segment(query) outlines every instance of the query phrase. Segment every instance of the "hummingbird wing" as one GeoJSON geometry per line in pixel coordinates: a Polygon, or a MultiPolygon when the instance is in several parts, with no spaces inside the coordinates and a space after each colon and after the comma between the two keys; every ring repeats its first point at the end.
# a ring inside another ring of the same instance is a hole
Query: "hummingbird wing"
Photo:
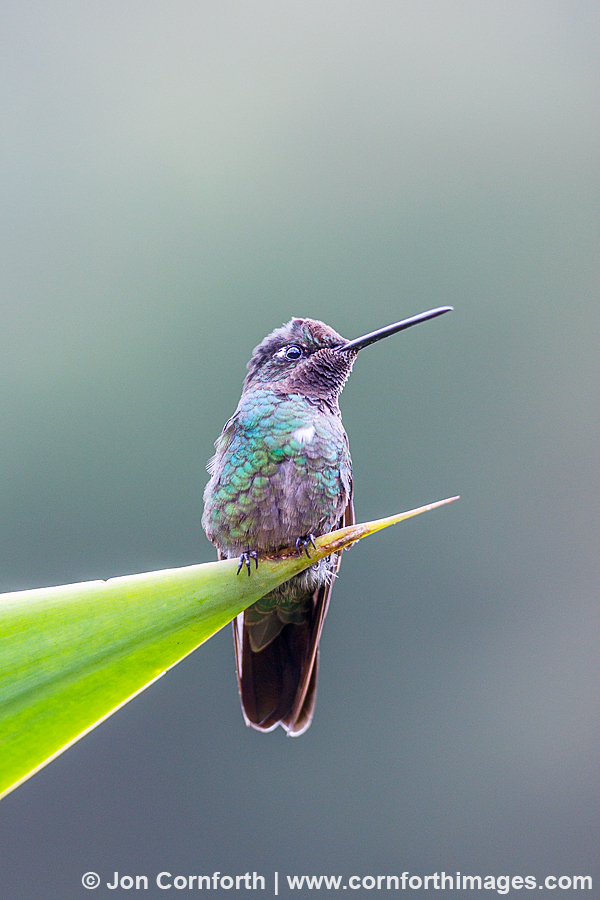
{"type": "MultiPolygon", "coordinates": [[[[330,581],[315,590],[307,619],[300,624],[290,623],[283,627],[277,637],[258,653],[251,650],[248,630],[244,625],[244,614],[240,614],[233,622],[234,642],[238,683],[245,722],[259,731],[271,731],[280,723],[290,736],[299,736],[310,726],[315,706],[319,641],[334,581],[333,576],[330,581]]],[[[354,524],[354,512],[351,492],[346,508],[336,527],[354,524]]],[[[333,575],[337,574],[341,561],[341,553],[335,554],[333,575]]]]}
{"type": "MultiPolygon", "coordinates": [[[[334,581],[341,564],[342,550],[335,555],[333,575],[329,583],[318,588],[313,595],[313,625],[306,649],[306,661],[303,667],[302,678],[297,691],[293,707],[289,715],[281,721],[282,726],[287,729],[288,736],[298,736],[307,730],[312,720],[316,698],[316,688],[319,652],[319,643],[324,622],[327,612],[334,581]]],[[[344,527],[355,524],[355,516],[351,493],[346,508],[337,526],[344,527]]]]}

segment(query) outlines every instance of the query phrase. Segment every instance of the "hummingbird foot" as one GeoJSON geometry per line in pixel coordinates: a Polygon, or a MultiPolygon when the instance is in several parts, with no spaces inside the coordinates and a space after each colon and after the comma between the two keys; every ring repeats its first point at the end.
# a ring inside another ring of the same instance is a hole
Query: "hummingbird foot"
{"type": "Polygon", "coordinates": [[[310,560],[311,557],[308,548],[310,544],[316,550],[317,548],[315,544],[315,537],[313,534],[309,534],[303,537],[299,537],[296,541],[296,549],[300,556],[303,551],[310,560]]]}
{"type": "Polygon", "coordinates": [[[258,569],[258,559],[257,552],[248,550],[248,551],[241,554],[239,558],[239,565],[236,573],[238,576],[244,565],[246,565],[248,577],[251,573],[251,564],[250,560],[254,558],[255,564],[255,568],[258,569]]]}

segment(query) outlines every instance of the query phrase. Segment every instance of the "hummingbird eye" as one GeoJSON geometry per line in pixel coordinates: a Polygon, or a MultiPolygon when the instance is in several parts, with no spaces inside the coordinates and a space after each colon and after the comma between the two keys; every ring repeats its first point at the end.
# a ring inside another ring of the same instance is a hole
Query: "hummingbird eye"
{"type": "Polygon", "coordinates": [[[280,348],[274,355],[275,357],[281,359],[286,359],[292,361],[300,359],[304,354],[302,348],[296,345],[290,345],[280,348]]]}

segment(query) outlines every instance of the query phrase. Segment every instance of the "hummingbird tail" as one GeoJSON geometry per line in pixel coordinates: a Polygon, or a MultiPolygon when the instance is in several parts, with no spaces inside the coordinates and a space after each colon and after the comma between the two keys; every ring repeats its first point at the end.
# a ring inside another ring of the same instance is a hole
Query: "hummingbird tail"
{"type": "MultiPolygon", "coordinates": [[[[316,680],[318,660],[318,643],[316,630],[320,636],[318,622],[323,620],[325,611],[321,612],[326,597],[315,597],[313,613],[308,620],[300,624],[290,623],[284,626],[279,633],[268,645],[258,652],[253,651],[250,641],[248,627],[244,625],[244,613],[237,617],[233,624],[239,687],[243,713],[247,724],[261,731],[271,731],[280,723],[290,736],[297,736],[307,729],[312,719],[316,695],[316,680]]],[[[325,594],[323,587],[314,594],[325,594]]]]}
{"type": "MultiPolygon", "coordinates": [[[[313,717],[315,703],[320,639],[334,581],[333,577],[318,587],[309,599],[307,614],[303,623],[286,623],[268,644],[258,651],[253,650],[250,638],[250,628],[245,622],[245,613],[241,613],[233,622],[234,641],[237,673],[242,709],[246,723],[257,730],[267,732],[281,725],[289,736],[298,736],[308,729],[313,717]]],[[[338,526],[354,524],[354,510],[351,496],[338,526]]],[[[334,575],[338,571],[341,560],[341,552],[332,556],[334,575]]]]}

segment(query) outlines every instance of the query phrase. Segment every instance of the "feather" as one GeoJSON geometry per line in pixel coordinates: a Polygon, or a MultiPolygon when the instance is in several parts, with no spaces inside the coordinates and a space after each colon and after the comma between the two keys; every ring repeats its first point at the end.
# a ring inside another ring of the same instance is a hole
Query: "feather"
{"type": "MultiPolygon", "coordinates": [[[[245,721],[250,726],[261,731],[271,731],[280,723],[290,736],[299,736],[310,726],[315,706],[320,637],[327,612],[335,575],[341,563],[341,553],[335,554],[332,577],[314,590],[305,621],[285,624],[271,641],[258,652],[252,650],[249,627],[244,623],[245,613],[240,614],[233,622],[234,643],[238,684],[245,721]]],[[[353,503],[351,494],[346,509],[337,526],[354,524],[353,503]]]]}

